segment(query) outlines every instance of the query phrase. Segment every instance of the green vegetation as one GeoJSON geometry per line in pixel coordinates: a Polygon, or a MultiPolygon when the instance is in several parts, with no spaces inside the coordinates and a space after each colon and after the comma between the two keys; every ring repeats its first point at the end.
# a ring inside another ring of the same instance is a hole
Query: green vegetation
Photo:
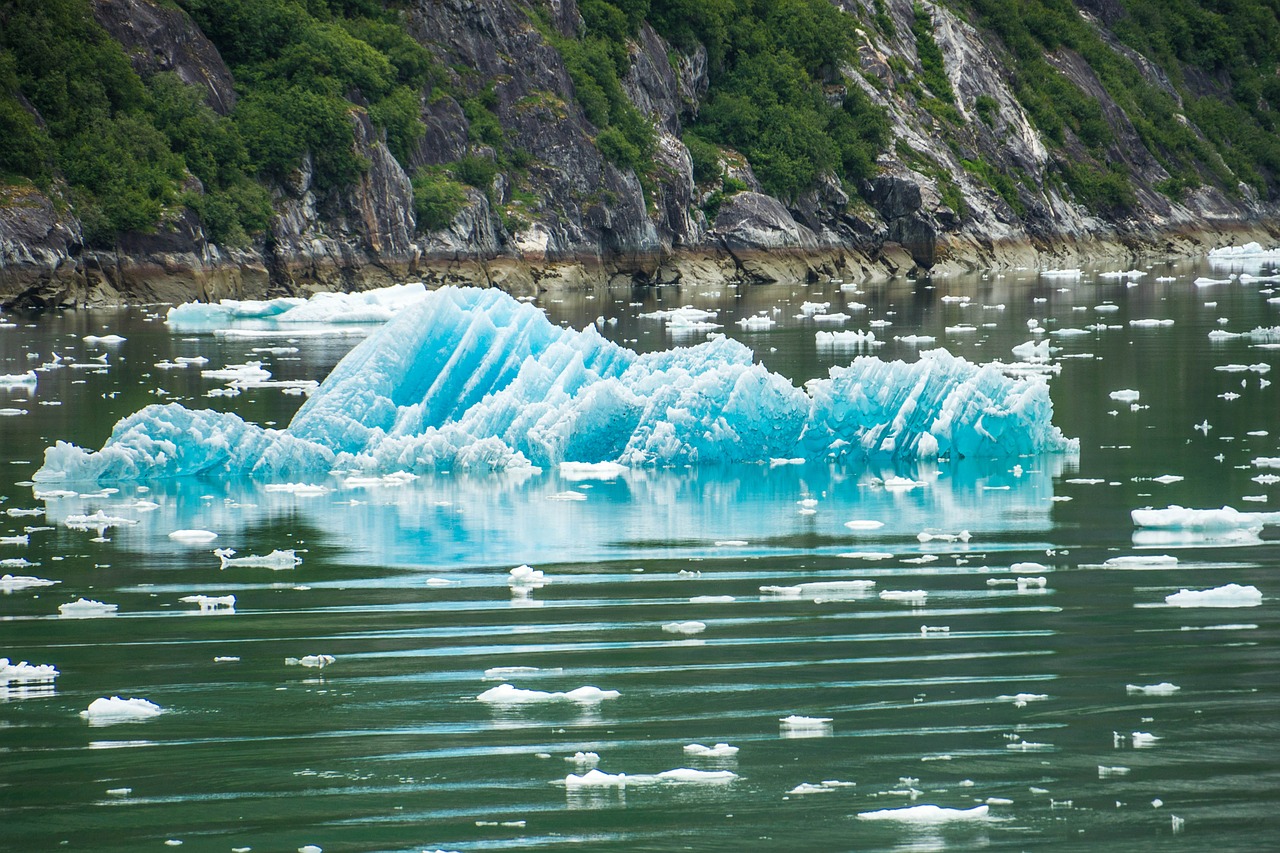
{"type": "Polygon", "coordinates": [[[937,44],[933,34],[933,23],[929,14],[917,1],[913,8],[913,19],[912,32],[916,41],[917,56],[921,66],[923,81],[935,98],[952,105],[955,103],[954,91],[946,74],[941,51],[937,44]]]}
{"type": "Polygon", "coordinates": [[[225,245],[240,245],[269,225],[272,207],[260,179],[282,180],[298,167],[305,152],[312,152],[315,184],[321,189],[349,185],[367,165],[355,154],[350,92],[368,101],[371,121],[386,132],[390,149],[404,163],[424,131],[418,116],[418,93],[432,80],[433,68],[428,55],[377,2],[355,0],[183,0],[176,4],[189,12],[232,65],[240,100],[232,116],[219,116],[204,103],[202,90],[186,86],[169,73],[140,79],[120,47],[94,22],[88,0],[10,0],[0,17],[0,180],[27,178],[44,187],[57,175],[67,180],[74,212],[82,220],[88,245],[110,247],[122,231],[151,231],[185,205],[198,212],[211,239],[225,245]],[[37,110],[46,127],[41,128],[19,96],[37,110]],[[189,176],[198,178],[204,192],[190,190],[189,176]]]}
{"type": "Polygon", "coordinates": [[[445,229],[466,204],[466,194],[463,186],[438,169],[434,170],[423,169],[418,172],[412,180],[415,218],[419,229],[430,231],[445,229]]]}
{"type": "Polygon", "coordinates": [[[831,172],[853,184],[873,174],[875,158],[889,140],[888,120],[855,85],[848,86],[842,99],[831,98],[841,87],[826,82],[839,79],[837,71],[842,61],[855,61],[856,22],[826,0],[650,0],[649,21],[676,47],[689,51],[698,41],[706,46],[710,67],[710,89],[691,133],[704,141],[740,151],[747,157],[766,192],[790,198],[812,187],[822,173],[831,172]]]}

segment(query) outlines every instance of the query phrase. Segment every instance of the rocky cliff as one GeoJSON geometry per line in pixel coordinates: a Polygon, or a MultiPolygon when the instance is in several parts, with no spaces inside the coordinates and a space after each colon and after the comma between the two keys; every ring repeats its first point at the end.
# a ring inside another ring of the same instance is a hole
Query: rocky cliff
{"type": "MultiPolygon", "coordinates": [[[[1218,157],[1215,169],[1187,159],[1198,180],[1175,179],[1172,155],[1154,143],[1149,120],[1116,99],[1118,67],[1180,107],[1189,87],[1215,88],[1181,69],[1175,86],[1166,68],[1118,40],[1111,28],[1126,15],[1123,3],[1078,2],[1080,21],[1094,40],[1039,51],[1057,86],[1064,82],[1097,111],[1053,134],[1028,106],[1025,68],[1016,64],[1010,36],[967,5],[896,0],[840,0],[835,4],[858,23],[856,48],[838,64],[820,69],[822,94],[833,105],[859,94],[886,115],[891,135],[870,172],[856,183],[827,172],[800,193],[768,195],[746,156],[722,145],[717,151],[718,175],[697,180],[687,134],[705,104],[714,70],[701,42],[676,47],[644,20],[628,36],[621,92],[652,127],[652,150],[639,166],[602,153],[604,132],[587,118],[563,49],[585,30],[576,0],[417,0],[404,6],[401,25],[433,55],[441,74],[419,92],[421,136],[397,159],[356,91],[348,114],[362,173],[346,187],[317,186],[308,155],[286,180],[269,180],[274,219],[250,244],[231,249],[214,244],[194,210],[176,210],[151,229],[121,234],[112,250],[85,250],[79,223],[57,180],[45,191],[19,181],[0,188],[0,298],[20,306],[60,305],[88,299],[174,300],[368,287],[409,279],[479,282],[520,290],[601,279],[660,285],[691,277],[752,282],[824,276],[864,279],[1018,264],[1056,266],[1074,259],[1191,252],[1219,241],[1280,235],[1275,195],[1239,179],[1218,157]],[[493,163],[491,180],[467,188],[440,227],[428,228],[415,216],[413,174],[443,175],[466,157],[493,163]],[[1126,181],[1116,203],[1091,192],[1092,183],[1122,172],[1126,181]],[[1109,52],[1100,66],[1096,44],[1109,52]]],[[[173,71],[221,115],[236,109],[236,80],[216,47],[182,9],[150,0],[91,0],[93,18],[123,49],[140,76],[173,71]]],[[[1175,118],[1194,140],[1206,141],[1195,123],[1179,112],[1175,118]]]]}

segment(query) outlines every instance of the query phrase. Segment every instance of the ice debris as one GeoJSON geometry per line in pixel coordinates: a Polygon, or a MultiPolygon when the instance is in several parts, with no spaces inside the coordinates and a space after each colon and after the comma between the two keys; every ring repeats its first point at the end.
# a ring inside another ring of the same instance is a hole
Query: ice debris
{"type": "Polygon", "coordinates": [[[0,686],[6,685],[11,682],[26,683],[35,683],[52,681],[59,675],[59,671],[53,665],[45,664],[31,664],[25,661],[11,663],[7,657],[0,657],[0,686]]]}
{"type": "Polygon", "coordinates": [[[302,562],[302,558],[297,556],[295,550],[290,549],[286,550],[275,549],[266,555],[251,555],[243,557],[234,557],[236,550],[228,548],[215,549],[214,553],[220,560],[220,568],[225,569],[235,567],[255,567],[276,570],[293,569],[302,562]]]}
{"type": "Polygon", "coordinates": [[[0,592],[10,592],[23,589],[48,586],[62,582],[33,576],[17,576],[6,573],[0,577],[0,592]]]}
{"type": "Polygon", "coordinates": [[[923,805],[858,813],[857,818],[864,820],[886,820],[916,823],[938,823],[959,820],[985,820],[989,818],[989,806],[984,804],[968,809],[945,808],[934,805],[923,805]]]}
{"type": "Polygon", "coordinates": [[[1165,696],[1172,695],[1180,690],[1180,687],[1169,682],[1160,682],[1162,683],[1151,685],[1142,685],[1126,684],[1126,693],[1132,695],[1150,695],[1165,696]]]}
{"type": "Polygon", "coordinates": [[[59,605],[59,615],[66,617],[87,617],[113,615],[118,609],[118,605],[104,603],[99,601],[80,598],[76,601],[59,605]]]}
{"type": "Polygon", "coordinates": [[[615,690],[602,690],[593,686],[584,686],[565,692],[550,692],[517,688],[508,683],[504,683],[481,693],[476,700],[495,705],[517,705],[550,702],[567,701],[585,705],[598,704],[604,700],[618,698],[621,694],[615,690]]]}
{"type": "Polygon", "coordinates": [[[336,662],[336,656],[325,654],[307,655],[301,658],[288,657],[284,660],[285,665],[301,666],[309,668],[316,668],[321,669],[336,662]]]}
{"type": "Polygon", "coordinates": [[[161,714],[163,710],[160,706],[146,699],[134,698],[124,699],[116,695],[115,697],[95,699],[80,715],[93,723],[104,724],[118,722],[125,722],[152,718],[161,714]]]}
{"type": "Polygon", "coordinates": [[[1179,607],[1249,607],[1262,605],[1262,594],[1256,586],[1231,583],[1223,586],[1202,590],[1193,590],[1183,589],[1179,592],[1166,596],[1165,603],[1179,607]]]}
{"type": "Polygon", "coordinates": [[[707,627],[705,623],[698,621],[683,621],[667,623],[662,625],[663,632],[686,635],[693,635],[703,632],[707,627]]]}
{"type": "Polygon", "coordinates": [[[705,758],[728,758],[736,756],[740,748],[724,743],[718,743],[710,747],[694,742],[683,747],[683,752],[688,755],[705,758]]]}
{"type": "Polygon", "coordinates": [[[597,769],[593,769],[582,775],[569,774],[564,781],[566,788],[609,787],[621,788],[628,786],[668,784],[722,784],[731,782],[739,777],[735,772],[725,770],[708,771],[685,768],[678,768],[660,773],[629,775],[624,773],[608,774],[597,769]]]}
{"type": "Polygon", "coordinates": [[[180,602],[197,604],[202,612],[218,610],[234,610],[236,598],[232,593],[224,596],[212,596],[200,594],[181,597],[180,602]]]}
{"type": "Polygon", "coordinates": [[[606,461],[633,466],[883,454],[906,458],[1018,455],[1075,448],[1053,424],[1048,385],[1041,377],[1006,377],[997,366],[979,366],[937,349],[910,363],[863,356],[800,388],[757,363],[750,348],[722,336],[697,346],[640,354],[605,341],[591,326],[582,332],[553,325],[538,308],[518,302],[498,289],[448,288],[427,293],[350,351],[284,430],[265,429],[229,413],[188,409],[178,404],[152,405],[118,422],[103,449],[94,453],[61,441],[48,450],[34,480],[125,480],[204,473],[249,473],[272,479],[326,475],[335,465],[365,471],[482,469],[606,461]]]}
{"type": "Polygon", "coordinates": [[[1258,529],[1267,524],[1280,524],[1280,512],[1265,513],[1261,512],[1240,512],[1228,506],[1217,509],[1192,509],[1172,505],[1164,509],[1136,509],[1131,511],[1132,520],[1135,526],[1142,528],[1184,530],[1224,530],[1244,528],[1258,529]]]}
{"type": "Polygon", "coordinates": [[[169,539],[187,544],[202,544],[210,542],[217,538],[218,534],[211,531],[199,529],[179,529],[168,534],[169,539]]]}

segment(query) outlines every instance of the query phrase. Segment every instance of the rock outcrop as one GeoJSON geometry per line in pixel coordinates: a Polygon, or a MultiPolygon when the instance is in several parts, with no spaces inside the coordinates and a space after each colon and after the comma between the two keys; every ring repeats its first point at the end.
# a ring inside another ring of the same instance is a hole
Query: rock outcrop
{"type": "MultiPolygon", "coordinates": [[[[912,272],[942,274],[988,266],[1062,263],[1077,257],[1127,257],[1143,251],[1188,252],[1219,240],[1274,237],[1280,210],[1245,187],[1229,192],[1209,184],[1173,199],[1155,189],[1170,176],[1145,147],[1135,125],[1080,54],[1061,48],[1045,55],[1052,68],[1096,103],[1114,139],[1106,156],[1131,174],[1136,200],[1123,214],[1090,211],[1063,186],[1057,158],[1089,155],[1074,135],[1049,146],[1019,101],[1003,47],[941,3],[924,2],[954,95],[956,122],[946,123],[920,101],[913,0],[832,0],[867,22],[882,8],[894,26],[861,28],[855,62],[829,72],[825,96],[837,106],[854,88],[885,111],[893,139],[862,186],[848,186],[829,173],[795,199],[766,196],[745,157],[724,149],[724,186],[695,183],[693,161],[681,137],[702,107],[710,82],[706,49],[676,49],[644,22],[628,45],[629,67],[621,82],[625,96],[655,127],[651,166],[643,176],[609,161],[596,144],[599,132],[576,102],[573,81],[557,45],[581,35],[583,23],[575,0],[415,0],[402,10],[405,29],[432,52],[448,81],[420,93],[424,135],[400,163],[370,120],[358,92],[351,95],[356,152],[369,167],[346,189],[321,191],[313,184],[309,159],[273,192],[275,218],[269,233],[251,247],[233,252],[210,243],[192,211],[171,216],[152,234],[124,234],[113,251],[87,251],[57,188],[6,187],[0,200],[0,300],[35,308],[95,299],[172,300],[367,288],[397,281],[480,282],[521,291],[608,279],[660,285],[692,277],[752,282],[823,277],[872,278],[912,272]],[[463,205],[447,226],[427,232],[415,222],[411,173],[446,166],[468,156],[494,159],[499,167],[490,187],[467,188],[463,205]],[[480,141],[467,119],[482,102],[501,128],[501,143],[480,141]],[[998,186],[991,175],[1014,176],[998,186]]],[[[215,47],[180,9],[150,0],[91,0],[94,18],[121,44],[141,76],[167,70],[202,90],[210,107],[225,115],[235,107],[235,82],[215,47]]],[[[1112,0],[1077,0],[1082,18],[1154,87],[1176,99],[1177,91],[1159,66],[1119,42],[1107,29],[1123,11],[1112,0]]]]}

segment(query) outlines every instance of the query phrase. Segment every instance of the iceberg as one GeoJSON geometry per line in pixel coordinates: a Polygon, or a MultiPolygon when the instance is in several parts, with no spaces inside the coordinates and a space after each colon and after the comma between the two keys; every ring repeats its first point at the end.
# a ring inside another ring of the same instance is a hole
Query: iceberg
{"type": "Polygon", "coordinates": [[[1141,528],[1172,530],[1222,530],[1245,529],[1260,530],[1265,524],[1280,524],[1280,512],[1241,512],[1228,506],[1217,509],[1192,509],[1172,505],[1164,509],[1137,509],[1130,511],[1134,526],[1141,528]]]}
{"type": "Polygon", "coordinates": [[[1257,587],[1250,585],[1241,585],[1232,583],[1223,586],[1202,590],[1181,589],[1178,593],[1171,594],[1165,597],[1166,604],[1179,607],[1249,607],[1262,605],[1262,593],[1257,587]]]}
{"type": "Polygon", "coordinates": [[[967,809],[944,808],[934,805],[923,805],[858,813],[857,818],[864,820],[885,820],[915,823],[938,823],[959,820],[987,820],[989,816],[989,808],[986,804],[967,809]]]}
{"type": "Polygon", "coordinates": [[[910,363],[863,356],[802,388],[755,362],[751,349],[721,335],[699,345],[641,354],[604,340],[593,326],[581,331],[554,326],[539,309],[494,289],[446,288],[424,294],[354,348],[304,404],[285,430],[267,429],[230,414],[169,404],[149,406],[117,423],[104,448],[94,453],[62,441],[49,448],[35,481],[120,481],[202,474],[246,474],[272,480],[323,476],[335,468],[372,472],[549,467],[564,462],[612,462],[629,467],[765,462],[771,459],[998,457],[1073,450],[1077,445],[1051,423],[1053,409],[1046,381],[1036,376],[1008,377],[996,366],[974,364],[938,348],[910,363]]]}
{"type": "Polygon", "coordinates": [[[320,324],[380,324],[388,322],[398,311],[423,299],[427,292],[422,283],[411,283],[355,293],[319,293],[308,299],[290,297],[267,300],[243,300],[225,299],[215,304],[193,302],[175,306],[168,311],[166,323],[174,332],[205,332],[230,329],[243,330],[269,330],[320,324]]]}
{"type": "Polygon", "coordinates": [[[158,705],[146,699],[134,698],[124,699],[118,696],[94,699],[85,711],[80,712],[80,716],[86,718],[92,724],[102,725],[118,722],[125,722],[150,719],[163,713],[163,709],[158,705]]]}

